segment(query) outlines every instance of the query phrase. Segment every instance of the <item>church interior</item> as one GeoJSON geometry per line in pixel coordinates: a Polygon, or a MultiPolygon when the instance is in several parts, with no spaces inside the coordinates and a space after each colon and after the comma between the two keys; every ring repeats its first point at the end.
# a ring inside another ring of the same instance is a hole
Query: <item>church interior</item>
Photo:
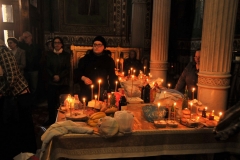
{"type": "MultiPolygon", "coordinates": [[[[86,51],[92,48],[92,41],[96,35],[101,35],[106,39],[107,45],[107,49],[111,51],[115,63],[123,52],[123,58],[128,58],[128,54],[130,50],[135,50],[137,54],[137,58],[142,62],[146,58],[149,64],[148,69],[154,79],[160,77],[164,79],[163,85],[171,84],[170,88],[174,88],[181,74],[188,63],[194,61],[194,55],[196,50],[201,50],[201,63],[198,74],[198,95],[197,99],[206,104],[213,107],[216,112],[225,111],[237,103],[240,99],[240,6],[240,0],[132,0],[27,0],[0,0],[0,37],[7,45],[7,39],[10,37],[20,38],[25,31],[32,32],[33,42],[39,45],[43,51],[46,50],[46,42],[51,38],[58,36],[62,38],[64,42],[64,50],[71,54],[71,74],[70,79],[71,93],[73,94],[79,90],[79,86],[74,81],[74,72],[78,65],[78,60],[85,55],[86,51]]],[[[47,90],[45,82],[40,76],[38,87],[37,105],[34,109],[32,114],[35,126],[35,130],[37,138],[38,148],[41,147],[40,135],[44,132],[41,127],[48,117],[46,97],[47,90]]],[[[177,155],[173,156],[161,156],[154,159],[170,159],[174,160],[191,159],[210,159],[208,154],[202,157],[184,156],[177,155]]],[[[239,156],[232,155],[226,160],[239,158],[239,156]]]]}

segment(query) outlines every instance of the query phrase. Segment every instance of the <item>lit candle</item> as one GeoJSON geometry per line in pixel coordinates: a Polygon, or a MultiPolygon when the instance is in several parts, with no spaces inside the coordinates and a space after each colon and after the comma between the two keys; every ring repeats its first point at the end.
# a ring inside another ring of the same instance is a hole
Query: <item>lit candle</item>
{"type": "Polygon", "coordinates": [[[91,99],[93,99],[93,89],[94,85],[91,85],[91,99]]]}
{"type": "Polygon", "coordinates": [[[159,102],[158,105],[158,111],[159,113],[160,104],[159,102]]]}
{"type": "Polygon", "coordinates": [[[133,74],[135,75],[135,70],[133,70],[133,74]]]}
{"type": "Polygon", "coordinates": [[[108,107],[110,104],[110,100],[111,94],[109,94],[108,97],[108,107]]]}
{"type": "Polygon", "coordinates": [[[191,101],[190,105],[191,109],[190,107],[190,112],[192,112],[192,107],[193,103],[191,101]]]}
{"type": "Polygon", "coordinates": [[[176,102],[174,102],[174,122],[176,119],[176,114],[175,109],[176,111],[176,102]]]}
{"type": "Polygon", "coordinates": [[[116,84],[115,87],[115,92],[117,92],[117,87],[118,81],[116,81],[115,84],[116,84]]]}
{"type": "Polygon", "coordinates": [[[192,88],[192,99],[194,99],[194,94],[195,88],[192,88]]]}
{"type": "Polygon", "coordinates": [[[196,120],[198,123],[199,119],[199,115],[196,120]]]}
{"type": "Polygon", "coordinates": [[[219,121],[221,117],[222,116],[222,112],[219,112],[219,121]]]}
{"type": "Polygon", "coordinates": [[[129,69],[131,70],[130,74],[133,74],[132,69],[133,71],[133,68],[129,69]]]}
{"type": "Polygon", "coordinates": [[[96,103],[97,95],[95,95],[95,105],[96,107],[96,103]]]}
{"type": "Polygon", "coordinates": [[[147,74],[145,73],[146,67],[147,66],[144,66],[144,74],[147,74]]]}
{"type": "Polygon", "coordinates": [[[82,112],[85,112],[86,105],[85,100],[87,99],[83,98],[84,111],[82,112]]]}
{"type": "Polygon", "coordinates": [[[118,69],[119,59],[117,59],[117,64],[116,65],[118,71],[118,69]]]}
{"type": "Polygon", "coordinates": [[[165,97],[166,91],[164,91],[164,99],[165,97]]]}
{"type": "Polygon", "coordinates": [[[124,72],[122,72],[122,76],[124,76],[124,72]]]}
{"type": "Polygon", "coordinates": [[[168,89],[170,89],[171,84],[169,82],[168,85],[168,89]]]}
{"type": "Polygon", "coordinates": [[[102,79],[98,80],[99,85],[98,92],[98,100],[99,102],[100,92],[100,86],[101,80],[102,79]]]}
{"type": "Polygon", "coordinates": [[[132,75],[132,81],[131,94],[131,98],[132,96],[133,84],[134,75],[132,75]]]}

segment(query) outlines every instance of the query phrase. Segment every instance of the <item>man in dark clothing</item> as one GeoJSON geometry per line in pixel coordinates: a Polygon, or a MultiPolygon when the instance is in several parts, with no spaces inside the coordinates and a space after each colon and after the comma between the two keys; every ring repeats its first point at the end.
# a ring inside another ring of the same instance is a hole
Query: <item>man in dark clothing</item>
{"type": "Polygon", "coordinates": [[[33,42],[31,33],[27,31],[24,31],[22,37],[21,37],[23,41],[21,42],[20,40],[19,44],[19,48],[25,50],[26,60],[26,66],[24,70],[24,75],[26,79],[29,84],[29,88],[33,97],[36,97],[36,93],[38,84],[38,75],[40,67],[40,62],[42,51],[38,45],[34,43],[33,42]]]}
{"type": "MultiPolygon", "coordinates": [[[[129,54],[129,58],[127,58],[124,62],[123,69],[124,67],[124,74],[127,75],[129,74],[129,69],[130,71],[132,67],[132,70],[135,70],[135,76],[138,76],[140,71],[142,67],[141,61],[137,59],[137,57],[135,56],[137,56],[135,51],[133,50],[131,50],[129,54]]],[[[133,74],[132,72],[131,74],[133,74]]]]}
{"type": "Polygon", "coordinates": [[[198,76],[197,74],[199,70],[200,64],[200,50],[197,50],[195,53],[194,62],[190,62],[185,68],[180,77],[175,87],[175,89],[181,92],[183,92],[184,89],[187,84],[188,92],[189,99],[190,98],[192,98],[192,89],[195,88],[194,94],[194,97],[198,98],[197,97],[197,86],[198,76]]]}
{"type": "MultiPolygon", "coordinates": [[[[89,87],[93,84],[94,85],[94,89],[93,93],[94,95],[98,93],[98,89],[99,85],[98,81],[101,80],[100,87],[101,87],[100,92],[101,90],[100,96],[102,96],[104,90],[113,91],[114,91],[115,81],[117,81],[117,77],[115,73],[115,65],[114,61],[108,54],[105,50],[106,46],[106,42],[104,38],[102,36],[98,36],[94,38],[93,43],[93,49],[82,58],[79,60],[78,67],[78,75],[80,82],[80,98],[85,97],[89,102],[91,99],[91,87],[89,87]]],[[[99,98],[102,99],[102,97],[99,98]]]]}
{"type": "Polygon", "coordinates": [[[28,84],[21,72],[14,56],[7,48],[2,40],[0,40],[0,117],[1,131],[0,148],[1,146],[0,158],[6,160],[11,159],[22,152],[27,152],[36,153],[36,142],[33,123],[31,113],[31,104],[28,100],[32,97],[29,93],[28,84]]]}

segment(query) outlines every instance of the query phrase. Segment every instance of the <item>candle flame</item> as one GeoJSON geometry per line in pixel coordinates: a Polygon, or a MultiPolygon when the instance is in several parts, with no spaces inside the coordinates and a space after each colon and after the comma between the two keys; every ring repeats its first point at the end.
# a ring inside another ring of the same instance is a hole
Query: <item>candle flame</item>
{"type": "Polygon", "coordinates": [[[195,90],[195,88],[192,88],[192,92],[196,91],[195,90]]]}
{"type": "Polygon", "coordinates": [[[95,85],[91,85],[91,88],[95,87],[93,86],[95,85]]]}
{"type": "Polygon", "coordinates": [[[83,102],[85,102],[85,98],[83,98],[83,102]]]}
{"type": "Polygon", "coordinates": [[[98,82],[101,83],[101,79],[99,79],[98,82]]]}
{"type": "Polygon", "coordinates": [[[219,112],[219,117],[223,116],[222,115],[222,112],[219,112]]]}
{"type": "Polygon", "coordinates": [[[176,106],[176,102],[174,102],[174,106],[176,106]]]}
{"type": "Polygon", "coordinates": [[[117,84],[118,82],[119,81],[114,82],[117,84]]]}
{"type": "Polygon", "coordinates": [[[160,103],[158,103],[158,107],[160,107],[160,103]]]}
{"type": "Polygon", "coordinates": [[[97,99],[97,95],[95,95],[95,99],[97,99]]]}

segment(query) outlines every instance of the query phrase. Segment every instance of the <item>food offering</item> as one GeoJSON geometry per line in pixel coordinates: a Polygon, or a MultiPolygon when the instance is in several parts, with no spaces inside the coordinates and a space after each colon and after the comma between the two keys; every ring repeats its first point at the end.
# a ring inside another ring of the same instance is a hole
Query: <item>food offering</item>
{"type": "Polygon", "coordinates": [[[106,116],[105,112],[95,112],[97,113],[93,113],[90,117],[89,115],[89,118],[87,122],[87,124],[93,127],[96,127],[99,121],[99,119],[104,118],[106,116]]]}

